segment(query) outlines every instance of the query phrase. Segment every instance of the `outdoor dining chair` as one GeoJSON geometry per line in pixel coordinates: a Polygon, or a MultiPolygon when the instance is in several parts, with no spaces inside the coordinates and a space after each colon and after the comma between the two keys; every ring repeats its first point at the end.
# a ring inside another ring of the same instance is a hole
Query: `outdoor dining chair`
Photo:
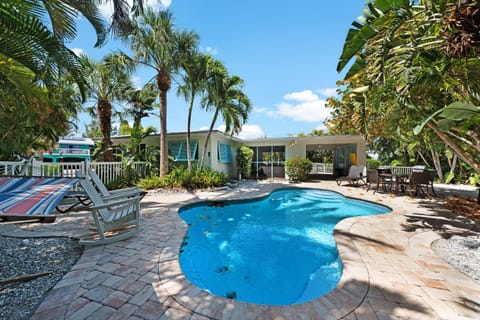
{"type": "Polygon", "coordinates": [[[415,196],[421,195],[430,197],[431,195],[436,196],[435,191],[433,187],[434,174],[426,169],[422,171],[413,171],[405,182],[402,182],[402,188],[409,192],[409,196],[417,195],[415,196]]]}

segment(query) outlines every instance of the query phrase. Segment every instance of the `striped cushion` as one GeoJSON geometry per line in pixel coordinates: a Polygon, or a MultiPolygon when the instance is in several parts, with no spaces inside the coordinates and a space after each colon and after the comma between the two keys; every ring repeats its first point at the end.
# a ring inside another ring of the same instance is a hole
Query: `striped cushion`
{"type": "Polygon", "coordinates": [[[78,182],[78,179],[66,178],[16,178],[2,177],[0,180],[0,215],[50,215],[58,204],[69,190],[78,182]]]}

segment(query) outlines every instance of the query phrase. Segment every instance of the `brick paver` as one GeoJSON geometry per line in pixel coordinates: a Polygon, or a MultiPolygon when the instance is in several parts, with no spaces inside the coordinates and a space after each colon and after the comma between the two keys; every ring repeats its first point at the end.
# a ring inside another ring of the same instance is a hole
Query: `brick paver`
{"type": "MultiPolygon", "coordinates": [[[[472,226],[458,221],[452,222],[444,217],[445,209],[439,207],[437,200],[421,199],[370,192],[358,187],[338,186],[331,180],[315,183],[304,183],[299,186],[335,190],[345,195],[382,203],[392,208],[393,212],[385,215],[351,218],[338,222],[335,232],[338,247],[344,266],[344,272],[338,286],[327,295],[310,302],[287,306],[271,306],[250,304],[214,296],[194,286],[182,273],[178,261],[178,253],[187,227],[176,211],[183,205],[203,199],[235,199],[262,196],[286,184],[269,182],[241,184],[238,188],[196,193],[149,193],[142,202],[142,231],[135,237],[105,246],[87,247],[78,262],[48,294],[31,319],[279,319],[480,319],[480,283],[466,276],[447,264],[430,249],[430,243],[440,237],[426,222],[442,225],[442,232],[459,233],[472,226]]],[[[95,232],[88,211],[59,216],[55,223],[47,225],[36,224],[15,226],[0,226],[0,233],[4,235],[29,236],[65,235],[75,237],[92,236],[95,232]]]]}

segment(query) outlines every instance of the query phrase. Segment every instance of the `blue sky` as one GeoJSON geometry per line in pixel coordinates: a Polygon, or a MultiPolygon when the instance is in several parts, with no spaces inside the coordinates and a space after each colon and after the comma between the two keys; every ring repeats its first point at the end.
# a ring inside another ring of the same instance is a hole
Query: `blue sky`
{"type": "MultiPolygon", "coordinates": [[[[154,5],[167,7],[173,14],[176,27],[180,30],[193,30],[199,34],[201,50],[209,53],[224,63],[230,73],[242,77],[245,82],[244,90],[251,100],[254,108],[240,135],[241,138],[280,137],[310,132],[313,128],[323,128],[324,119],[329,116],[329,110],[325,108],[325,99],[335,93],[336,83],[344,75],[336,73],[336,67],[346,35],[352,21],[362,14],[363,1],[353,0],[322,1],[318,0],[277,1],[271,0],[245,0],[241,1],[211,0],[147,0],[154,5]]],[[[103,48],[94,48],[95,36],[93,29],[84,20],[80,18],[77,38],[68,44],[70,48],[84,52],[99,61],[104,55],[118,49],[127,50],[121,42],[110,39],[103,48]]],[[[187,103],[176,95],[175,83],[168,97],[168,132],[186,131],[187,103]]],[[[197,106],[193,113],[192,130],[206,129],[210,125],[211,115],[197,106]]],[[[140,87],[153,76],[153,71],[142,69],[135,74],[135,82],[140,87]]],[[[143,125],[159,126],[159,117],[151,117],[143,120],[143,125]]],[[[83,131],[85,122],[91,122],[86,115],[80,117],[79,130],[83,131]]],[[[112,12],[107,6],[101,9],[107,18],[112,12]]],[[[220,129],[221,122],[217,122],[216,127],[220,129]]]]}

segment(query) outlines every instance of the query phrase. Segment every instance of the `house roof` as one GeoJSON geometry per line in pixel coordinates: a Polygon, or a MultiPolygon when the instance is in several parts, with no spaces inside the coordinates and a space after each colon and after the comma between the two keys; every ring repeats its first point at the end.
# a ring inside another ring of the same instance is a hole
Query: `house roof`
{"type": "MultiPolygon", "coordinates": [[[[230,139],[238,141],[244,141],[236,137],[230,135],[222,131],[218,130],[214,130],[213,129],[212,134],[217,134],[222,135],[229,138],[230,139]]],[[[168,131],[167,136],[171,137],[174,136],[186,136],[187,132],[185,131],[181,131],[179,132],[169,132],[168,131]]],[[[191,131],[191,135],[198,134],[208,134],[209,130],[200,130],[196,131],[191,131]]],[[[115,139],[121,139],[130,138],[130,135],[119,135],[117,136],[113,136],[110,138],[115,139]]],[[[150,137],[160,136],[160,133],[156,133],[154,134],[150,134],[149,137],[150,137]]],[[[100,139],[98,138],[93,138],[96,139],[100,139]]]]}
{"type": "Polygon", "coordinates": [[[81,145],[85,145],[94,146],[95,144],[95,142],[90,138],[77,137],[69,136],[60,137],[60,138],[58,142],[60,144],[64,144],[81,145]]]}

